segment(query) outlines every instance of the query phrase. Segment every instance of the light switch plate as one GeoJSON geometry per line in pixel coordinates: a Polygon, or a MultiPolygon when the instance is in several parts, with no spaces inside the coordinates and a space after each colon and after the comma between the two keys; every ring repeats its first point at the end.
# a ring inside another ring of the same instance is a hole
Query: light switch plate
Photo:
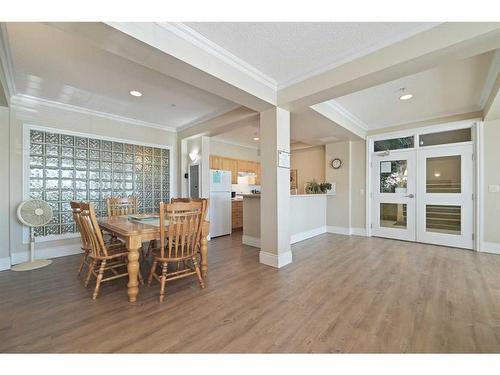
{"type": "Polygon", "coordinates": [[[488,187],[488,191],[491,193],[496,193],[500,192],[500,186],[498,185],[489,185],[488,187]]]}

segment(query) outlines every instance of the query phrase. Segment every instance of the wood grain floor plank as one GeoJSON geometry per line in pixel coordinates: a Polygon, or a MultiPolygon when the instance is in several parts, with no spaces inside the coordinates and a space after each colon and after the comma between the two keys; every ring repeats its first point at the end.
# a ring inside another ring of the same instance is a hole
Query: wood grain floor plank
{"type": "MultiPolygon", "coordinates": [[[[213,353],[315,353],[358,352],[367,353],[432,352],[443,353],[500,352],[500,256],[443,247],[377,238],[326,234],[292,245],[294,262],[279,271],[258,263],[258,249],[241,244],[241,232],[209,241],[209,272],[206,289],[200,291],[195,278],[173,281],[167,285],[166,302],[158,303],[159,286],[141,287],[138,303],[128,304],[125,280],[104,284],[98,299],[92,302],[90,289],[85,289],[75,273],[80,257],[74,256],[56,259],[50,267],[25,273],[0,271],[0,352],[99,353],[162,353],[166,352],[213,353]]],[[[143,264],[142,273],[147,274],[147,264],[143,264]]]]}

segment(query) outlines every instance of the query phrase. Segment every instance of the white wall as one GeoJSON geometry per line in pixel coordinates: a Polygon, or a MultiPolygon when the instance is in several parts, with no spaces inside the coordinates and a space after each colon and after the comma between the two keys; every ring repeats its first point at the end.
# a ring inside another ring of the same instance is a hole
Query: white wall
{"type": "MultiPolygon", "coordinates": [[[[174,180],[171,186],[171,194],[176,195],[176,180],[177,176],[176,159],[177,152],[176,147],[176,134],[153,128],[140,126],[87,114],[66,110],[39,106],[32,108],[25,108],[16,106],[11,109],[10,120],[10,139],[9,143],[10,151],[10,196],[9,201],[10,213],[9,217],[10,229],[10,250],[12,258],[17,262],[27,260],[28,254],[27,244],[23,244],[22,238],[23,230],[22,226],[17,220],[15,214],[16,207],[23,199],[22,193],[23,179],[23,167],[22,163],[23,153],[23,123],[53,128],[62,131],[70,131],[120,139],[127,141],[148,143],[171,147],[171,174],[174,180]]],[[[78,249],[80,239],[76,239],[40,242],[36,246],[43,253],[50,254],[49,249],[60,247],[78,249]]]]}
{"type": "Polygon", "coordinates": [[[325,145],[325,154],[326,162],[325,179],[331,183],[335,183],[336,187],[336,196],[329,198],[327,212],[327,225],[333,227],[350,228],[350,190],[350,178],[349,174],[350,164],[350,141],[344,141],[325,145]],[[342,166],[338,169],[333,169],[330,165],[330,161],[336,158],[342,159],[342,166]]]}
{"type": "Polygon", "coordinates": [[[256,148],[251,148],[227,143],[215,140],[212,137],[210,140],[210,155],[225,157],[235,159],[255,161],[260,161],[260,156],[256,148]]]}
{"type": "Polygon", "coordinates": [[[328,198],[327,205],[327,224],[333,232],[348,234],[355,234],[364,235],[366,225],[365,221],[366,211],[365,193],[366,167],[366,144],[364,140],[362,141],[347,141],[331,143],[325,146],[325,177],[326,181],[336,184],[336,195],[328,198]],[[333,169],[329,163],[335,158],[340,158],[342,161],[342,166],[338,169],[333,169]]]}

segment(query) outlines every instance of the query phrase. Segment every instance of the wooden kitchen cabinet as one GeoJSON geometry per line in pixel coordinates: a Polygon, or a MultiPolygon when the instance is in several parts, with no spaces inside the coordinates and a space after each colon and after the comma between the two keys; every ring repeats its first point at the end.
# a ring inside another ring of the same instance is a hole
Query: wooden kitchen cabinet
{"type": "Polygon", "coordinates": [[[243,200],[233,200],[232,203],[232,229],[238,229],[243,227],[243,200]]]}
{"type": "Polygon", "coordinates": [[[256,185],[260,185],[260,176],[261,170],[259,162],[243,160],[229,158],[217,156],[213,155],[215,156],[210,156],[210,169],[214,169],[231,171],[232,184],[238,184],[238,172],[254,173],[256,174],[255,183],[256,185]]]}

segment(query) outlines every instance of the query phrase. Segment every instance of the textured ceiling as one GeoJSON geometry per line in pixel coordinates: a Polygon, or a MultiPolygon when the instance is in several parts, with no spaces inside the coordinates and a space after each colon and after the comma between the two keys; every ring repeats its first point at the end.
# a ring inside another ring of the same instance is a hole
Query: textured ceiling
{"type": "Polygon", "coordinates": [[[338,104],[362,121],[368,129],[373,129],[420,121],[457,114],[481,110],[480,100],[482,92],[492,60],[493,51],[467,59],[456,61],[439,67],[363,90],[334,100],[338,104]],[[403,101],[399,100],[401,88],[406,88],[405,92],[415,95],[411,100],[403,101]]]}
{"type": "Polygon", "coordinates": [[[264,23],[205,22],[207,23],[183,23],[187,26],[235,56],[249,64],[275,81],[282,86],[329,66],[338,65],[413,35],[436,25],[432,23],[344,23],[340,22],[322,23],[286,23],[282,22],[264,23]]]}
{"type": "Polygon", "coordinates": [[[209,118],[236,107],[234,103],[117,56],[98,48],[85,40],[66,33],[50,26],[38,23],[7,23],[7,28],[13,63],[17,94],[22,94],[139,120],[172,127],[179,127],[202,119],[209,118]],[[129,90],[140,90],[144,95],[139,98],[133,97],[129,94],[129,90]]]}

